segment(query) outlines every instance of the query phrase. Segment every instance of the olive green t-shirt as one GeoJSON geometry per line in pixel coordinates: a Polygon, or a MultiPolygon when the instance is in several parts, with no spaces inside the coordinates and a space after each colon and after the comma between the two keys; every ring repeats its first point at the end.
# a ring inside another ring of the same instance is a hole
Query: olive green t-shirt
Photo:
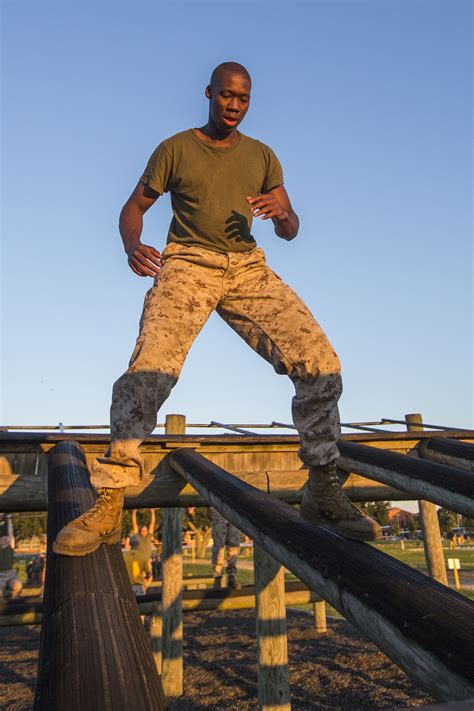
{"type": "Polygon", "coordinates": [[[140,180],[162,195],[170,191],[173,215],[166,241],[203,247],[220,253],[248,251],[257,245],[251,233],[252,216],[246,196],[252,197],[283,184],[282,168],[276,156],[268,146],[239,132],[237,139],[230,148],[222,149],[205,142],[198,137],[192,128],[164,140],[153,153],[140,180]]]}
{"type": "Polygon", "coordinates": [[[13,550],[10,545],[4,548],[0,547],[0,572],[3,571],[11,570],[13,567],[14,558],[14,554],[13,550]]]}

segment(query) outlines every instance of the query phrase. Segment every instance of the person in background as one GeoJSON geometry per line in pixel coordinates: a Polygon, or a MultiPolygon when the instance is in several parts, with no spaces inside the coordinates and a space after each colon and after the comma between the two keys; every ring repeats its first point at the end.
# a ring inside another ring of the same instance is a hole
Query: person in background
{"type": "Polygon", "coordinates": [[[212,533],[213,542],[212,555],[212,560],[214,579],[213,589],[221,589],[224,587],[223,582],[223,572],[225,557],[225,551],[227,554],[227,586],[232,589],[240,589],[241,585],[236,578],[238,557],[240,550],[241,532],[218,512],[214,509],[211,509],[212,533]]]}
{"type": "Polygon", "coordinates": [[[14,567],[14,557],[15,541],[12,522],[11,515],[7,515],[6,520],[3,516],[0,522],[0,597],[16,597],[20,596],[23,586],[14,567]]]}
{"type": "Polygon", "coordinates": [[[147,555],[149,560],[151,558],[153,546],[159,545],[159,541],[154,537],[156,522],[155,509],[150,509],[150,522],[149,526],[144,524],[138,527],[137,518],[137,510],[133,508],[132,515],[132,535],[138,537],[138,550],[142,553],[147,555]]]}
{"type": "Polygon", "coordinates": [[[127,570],[132,586],[133,591],[135,595],[144,595],[152,580],[152,571],[149,557],[144,553],[139,551],[139,540],[137,536],[131,536],[130,541],[130,550],[123,552],[125,562],[127,570]]]}

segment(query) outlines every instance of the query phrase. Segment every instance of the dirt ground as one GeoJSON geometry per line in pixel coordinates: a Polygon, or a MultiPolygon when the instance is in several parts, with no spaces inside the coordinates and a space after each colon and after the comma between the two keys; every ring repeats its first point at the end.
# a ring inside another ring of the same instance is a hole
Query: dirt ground
{"type": "MultiPolygon", "coordinates": [[[[435,701],[413,683],[384,655],[368,642],[344,620],[329,619],[329,635],[316,637],[311,616],[296,611],[288,610],[288,636],[290,679],[293,711],[363,711],[421,706],[435,701]]],[[[185,613],[185,696],[170,702],[168,708],[172,711],[202,711],[206,709],[232,711],[257,711],[257,677],[255,629],[255,613],[251,610],[185,613]]],[[[0,628],[0,710],[5,711],[26,711],[32,709],[34,694],[40,627],[26,627],[0,628]]]]}

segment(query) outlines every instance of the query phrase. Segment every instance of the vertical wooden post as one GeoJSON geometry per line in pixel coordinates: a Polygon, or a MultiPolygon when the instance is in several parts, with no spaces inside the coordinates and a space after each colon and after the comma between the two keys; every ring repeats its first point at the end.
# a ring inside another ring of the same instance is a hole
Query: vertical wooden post
{"type": "Polygon", "coordinates": [[[282,566],[258,546],[254,543],[254,567],[257,620],[258,670],[259,710],[266,711],[273,709],[280,711],[290,711],[291,707],[288,679],[288,663],[284,575],[282,566]]]}
{"type": "Polygon", "coordinates": [[[315,628],[316,634],[320,635],[327,633],[327,623],[326,608],[326,604],[324,600],[319,600],[321,601],[314,602],[313,605],[315,628]]]}
{"type": "MultiPolygon", "coordinates": [[[[162,661],[162,679],[165,695],[175,697],[183,695],[183,637],[182,602],[182,508],[166,508],[163,513],[162,580],[163,638],[162,661]]],[[[185,417],[181,415],[166,415],[166,434],[185,434],[185,417]]]]}
{"type": "MultiPolygon", "coordinates": [[[[425,555],[429,576],[441,583],[448,585],[447,576],[438,517],[435,504],[421,499],[418,503],[421,527],[423,535],[425,555]]],[[[405,417],[408,431],[423,430],[422,417],[420,413],[406,414],[405,417]]]]}
{"type": "Polygon", "coordinates": [[[162,670],[162,659],[163,625],[163,618],[162,603],[156,603],[156,605],[150,619],[150,644],[155,662],[157,671],[161,676],[162,670]]]}

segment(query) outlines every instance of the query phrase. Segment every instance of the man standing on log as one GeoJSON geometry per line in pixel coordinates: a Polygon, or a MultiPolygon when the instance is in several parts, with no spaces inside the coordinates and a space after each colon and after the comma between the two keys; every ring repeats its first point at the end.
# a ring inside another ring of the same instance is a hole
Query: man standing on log
{"type": "Polygon", "coordinates": [[[252,80],[244,66],[228,61],[215,68],[204,93],[209,101],[208,121],[203,127],[187,129],[162,142],[153,153],[144,172],[120,214],[120,231],[131,269],[139,276],[154,278],[154,284],[146,296],[137,342],[128,369],[114,385],[111,409],[111,443],[106,455],[93,462],[91,481],[99,493],[93,508],[60,530],[54,545],[55,552],[67,555],[86,555],[102,544],[120,541],[122,508],[126,486],[138,484],[144,470],[139,446],[156,425],[158,411],[177,381],[189,348],[214,309],[260,355],[270,362],[277,373],[289,375],[296,389],[292,407],[293,420],[300,437],[300,457],[310,471],[301,507],[301,516],[317,525],[328,525],[345,536],[359,540],[373,540],[381,536],[380,527],[351,504],[339,487],[336,466],[340,433],[337,403],[342,390],[339,361],[327,338],[303,302],[266,264],[264,252],[258,247],[251,233],[252,218],[271,219],[277,236],[288,241],[297,236],[299,221],[284,186],[282,167],[270,147],[237,131],[248,110],[252,80]],[[144,214],[166,191],[171,193],[173,215],[163,253],[141,242],[144,214]]]}

